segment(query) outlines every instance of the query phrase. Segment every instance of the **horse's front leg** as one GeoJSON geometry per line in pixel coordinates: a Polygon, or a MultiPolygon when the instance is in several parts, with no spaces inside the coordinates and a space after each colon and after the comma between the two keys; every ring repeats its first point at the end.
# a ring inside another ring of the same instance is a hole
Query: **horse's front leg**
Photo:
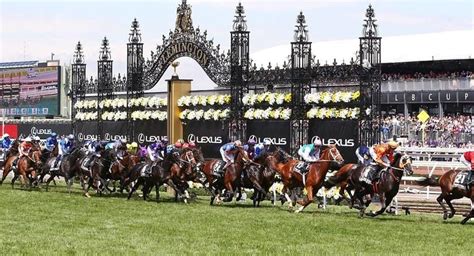
{"type": "Polygon", "coordinates": [[[307,196],[302,200],[300,200],[299,199],[298,204],[302,205],[294,212],[297,213],[298,213],[304,210],[308,205],[312,203],[314,198],[313,199],[313,194],[314,190],[312,186],[307,186],[306,188],[307,192],[307,196]]]}

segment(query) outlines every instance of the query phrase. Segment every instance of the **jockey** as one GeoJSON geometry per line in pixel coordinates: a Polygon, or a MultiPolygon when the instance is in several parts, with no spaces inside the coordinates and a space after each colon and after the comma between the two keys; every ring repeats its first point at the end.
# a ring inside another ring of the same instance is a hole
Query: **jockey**
{"type": "Polygon", "coordinates": [[[18,160],[23,156],[28,156],[28,155],[30,151],[33,146],[32,141],[30,137],[28,137],[20,144],[19,149],[19,155],[14,161],[12,165],[13,168],[16,168],[18,160]]]}
{"type": "Polygon", "coordinates": [[[363,144],[360,144],[362,145],[357,148],[355,153],[358,159],[359,163],[359,164],[368,165],[372,162],[373,159],[371,157],[369,147],[368,147],[363,144]]]}
{"type": "Polygon", "coordinates": [[[54,150],[55,145],[59,144],[58,143],[57,138],[57,134],[53,132],[46,140],[45,148],[50,152],[54,150]]]}
{"type": "Polygon", "coordinates": [[[87,147],[88,155],[85,160],[83,166],[81,167],[83,170],[88,171],[91,166],[91,165],[95,159],[100,157],[101,155],[101,151],[103,148],[102,142],[101,144],[100,141],[91,141],[88,145],[87,147]]]}
{"type": "Polygon", "coordinates": [[[301,146],[299,150],[298,149],[298,154],[304,161],[309,162],[315,162],[319,160],[320,156],[321,149],[322,143],[321,139],[317,136],[312,144],[308,144],[301,146]]]}
{"type": "Polygon", "coordinates": [[[154,162],[158,160],[160,161],[163,160],[163,155],[165,155],[161,152],[163,151],[167,148],[162,148],[162,143],[161,141],[157,139],[156,141],[147,147],[148,157],[152,162],[154,162]]]}
{"type": "Polygon", "coordinates": [[[234,163],[235,159],[235,153],[239,146],[240,148],[241,144],[241,141],[239,140],[237,140],[233,142],[230,142],[221,146],[220,151],[223,161],[226,163],[224,167],[222,169],[224,170],[230,165],[234,163]]]}
{"type": "Polygon", "coordinates": [[[270,151],[270,147],[272,142],[271,141],[271,140],[267,138],[263,140],[263,143],[260,143],[255,146],[254,158],[256,159],[264,155],[270,151]]]}
{"type": "Polygon", "coordinates": [[[188,143],[188,147],[191,149],[194,149],[198,146],[194,143],[196,142],[191,141],[188,143]]]}
{"type": "Polygon", "coordinates": [[[131,155],[135,155],[137,154],[138,146],[137,142],[132,142],[131,144],[127,144],[127,153],[131,155]]]}
{"type": "Polygon", "coordinates": [[[125,150],[126,152],[126,140],[124,139],[120,139],[122,140],[117,140],[113,142],[110,142],[106,144],[105,149],[114,150],[114,151],[116,154],[118,159],[122,159],[122,157],[125,150]]]}
{"type": "Polygon", "coordinates": [[[58,155],[55,162],[53,166],[54,169],[58,168],[57,166],[60,161],[64,155],[66,155],[70,153],[74,146],[74,135],[71,134],[66,137],[59,142],[59,148],[58,155]]]}
{"type": "Polygon", "coordinates": [[[382,169],[385,170],[390,166],[394,159],[394,150],[398,148],[399,145],[397,141],[391,140],[387,143],[372,146],[369,150],[370,154],[376,165],[375,172],[373,177],[368,177],[369,181],[374,181],[378,178],[379,174],[382,169]]]}
{"type": "Polygon", "coordinates": [[[2,148],[5,152],[9,150],[11,146],[12,142],[10,138],[9,134],[5,133],[2,137],[2,148]]]}
{"type": "Polygon", "coordinates": [[[466,151],[460,158],[460,162],[461,162],[467,166],[470,170],[467,180],[470,181],[474,174],[474,151],[466,151]]]}
{"type": "Polygon", "coordinates": [[[254,160],[256,153],[255,155],[256,147],[256,141],[253,139],[249,139],[245,145],[243,147],[248,156],[251,160],[254,160]]]}

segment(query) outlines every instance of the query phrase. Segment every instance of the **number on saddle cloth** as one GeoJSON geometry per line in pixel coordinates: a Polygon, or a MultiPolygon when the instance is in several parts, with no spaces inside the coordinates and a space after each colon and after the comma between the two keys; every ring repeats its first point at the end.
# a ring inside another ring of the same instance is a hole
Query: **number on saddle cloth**
{"type": "Polygon", "coordinates": [[[471,171],[460,171],[456,176],[454,181],[454,185],[464,186],[468,186],[472,181],[472,178],[471,171]]]}
{"type": "Polygon", "coordinates": [[[309,170],[309,163],[305,162],[306,161],[301,161],[297,163],[294,167],[294,171],[299,172],[297,173],[303,174],[305,175],[309,170]]]}
{"type": "Polygon", "coordinates": [[[213,171],[213,175],[215,176],[219,176],[217,177],[223,176],[225,170],[222,168],[225,166],[225,162],[221,160],[222,161],[218,161],[215,165],[214,163],[213,171]]]}

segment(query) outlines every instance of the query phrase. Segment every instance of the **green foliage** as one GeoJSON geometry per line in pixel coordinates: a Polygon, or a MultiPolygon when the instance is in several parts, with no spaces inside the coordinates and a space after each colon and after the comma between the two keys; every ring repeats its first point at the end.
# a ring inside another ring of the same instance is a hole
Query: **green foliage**
{"type": "Polygon", "coordinates": [[[474,255],[474,249],[472,245],[473,221],[462,227],[459,223],[461,218],[457,217],[447,222],[442,221],[441,215],[415,214],[408,216],[385,215],[374,219],[357,217],[356,211],[343,207],[331,206],[326,210],[318,209],[314,204],[299,215],[288,211],[286,206],[272,206],[266,201],[261,208],[254,208],[248,203],[232,203],[212,207],[208,205],[208,197],[201,197],[188,205],[177,203],[166,193],[162,193],[162,200],[159,204],[153,201],[145,202],[135,194],[131,201],[117,194],[87,199],[77,190],[68,195],[64,186],[53,187],[48,193],[44,189],[30,191],[14,189],[5,183],[0,189],[0,254],[49,255],[53,254],[66,255],[164,255],[210,254],[229,255],[257,254],[276,255],[311,255],[332,254],[336,255],[359,254],[381,255],[392,254],[417,255],[474,255]]]}

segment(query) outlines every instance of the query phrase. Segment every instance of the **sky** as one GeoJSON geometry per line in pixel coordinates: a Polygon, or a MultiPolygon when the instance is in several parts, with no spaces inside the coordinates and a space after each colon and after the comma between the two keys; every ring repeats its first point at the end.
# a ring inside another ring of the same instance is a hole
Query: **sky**
{"type": "MultiPolygon", "coordinates": [[[[182,0],[144,0],[140,1],[110,0],[95,1],[91,0],[75,1],[71,0],[53,1],[15,0],[0,0],[0,62],[30,60],[44,61],[51,58],[51,53],[64,64],[70,64],[77,40],[83,44],[88,70],[87,75],[96,77],[97,63],[101,41],[105,35],[110,41],[115,74],[126,72],[126,44],[131,23],[134,17],[139,21],[144,45],[145,58],[149,57],[151,52],[161,41],[162,35],[174,29],[176,17],[176,7],[182,0]]],[[[379,26],[379,32],[382,37],[466,30],[474,30],[474,5],[472,0],[375,0],[371,1],[359,0],[241,0],[246,12],[250,37],[250,45],[251,55],[279,45],[288,44],[292,41],[297,14],[301,11],[305,14],[311,42],[353,39],[360,37],[366,8],[372,3],[379,26]]],[[[208,31],[208,38],[214,38],[214,42],[221,45],[221,49],[229,49],[233,16],[239,0],[188,0],[188,4],[192,5],[193,26],[208,31]]],[[[181,58],[178,72],[182,78],[194,79],[193,88],[207,88],[212,83],[194,60],[187,58],[181,58]]],[[[164,88],[164,79],[169,78],[172,73],[169,69],[158,85],[157,91],[164,88]]]]}

